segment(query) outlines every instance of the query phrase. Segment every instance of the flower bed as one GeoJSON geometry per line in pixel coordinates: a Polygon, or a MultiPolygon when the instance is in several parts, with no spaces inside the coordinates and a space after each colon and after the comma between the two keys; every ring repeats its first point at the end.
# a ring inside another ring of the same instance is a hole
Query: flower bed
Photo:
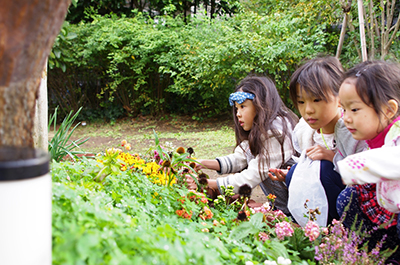
{"type": "Polygon", "coordinates": [[[269,202],[258,208],[250,209],[247,205],[248,197],[242,195],[232,203],[230,188],[214,202],[208,199],[204,193],[186,189],[184,179],[185,174],[195,176],[193,165],[195,159],[191,157],[190,150],[161,148],[156,136],[156,146],[145,155],[140,155],[130,152],[131,147],[126,143],[122,143],[125,150],[112,148],[92,159],[83,157],[76,162],[66,161],[59,163],[52,163],[51,168],[53,179],[53,264],[231,264],[341,264],[345,263],[358,264],[379,264],[389,253],[379,251],[379,247],[368,254],[358,243],[359,234],[345,230],[338,220],[327,228],[318,227],[311,219],[304,229],[295,224],[280,211],[273,209],[274,196],[269,196],[269,202]]]}

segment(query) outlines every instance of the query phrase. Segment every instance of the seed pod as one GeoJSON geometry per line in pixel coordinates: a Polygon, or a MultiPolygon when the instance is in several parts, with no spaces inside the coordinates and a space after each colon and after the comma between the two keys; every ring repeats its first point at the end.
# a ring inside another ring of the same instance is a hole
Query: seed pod
{"type": "Polygon", "coordinates": [[[165,160],[164,162],[163,160],[162,166],[165,167],[170,167],[171,165],[170,161],[169,160],[165,160]]]}
{"type": "Polygon", "coordinates": [[[178,147],[176,150],[177,153],[181,154],[185,153],[185,149],[182,147],[178,147]]]}
{"type": "Polygon", "coordinates": [[[252,190],[250,186],[247,184],[245,184],[239,187],[239,192],[240,196],[246,197],[250,197],[251,195],[252,190]]]}
{"type": "Polygon", "coordinates": [[[243,221],[247,219],[247,216],[244,210],[242,210],[238,212],[237,220],[243,221]]]}
{"type": "Polygon", "coordinates": [[[190,155],[194,154],[194,151],[192,147],[188,147],[186,152],[190,154],[190,155]]]}
{"type": "Polygon", "coordinates": [[[203,178],[208,179],[209,177],[207,174],[203,173],[199,174],[198,177],[199,179],[203,178]]]}

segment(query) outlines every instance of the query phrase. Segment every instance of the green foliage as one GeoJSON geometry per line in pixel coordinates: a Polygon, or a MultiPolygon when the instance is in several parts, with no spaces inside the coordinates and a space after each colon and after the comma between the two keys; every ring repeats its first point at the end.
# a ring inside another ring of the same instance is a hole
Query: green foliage
{"type": "Polygon", "coordinates": [[[95,167],[95,161],[86,161],[74,164],[66,163],[52,165],[53,178],[53,264],[186,264],[194,262],[198,264],[225,264],[224,259],[231,259],[227,248],[220,243],[214,235],[200,232],[203,226],[196,222],[191,222],[179,218],[174,211],[178,209],[176,201],[181,197],[181,193],[163,186],[152,185],[144,175],[130,172],[122,172],[117,176],[110,175],[103,186],[95,182],[87,169],[95,167]],[[214,255],[209,255],[210,250],[214,255]]]}
{"type": "Polygon", "coordinates": [[[54,69],[56,67],[61,68],[64,73],[66,70],[66,62],[71,61],[72,51],[66,48],[66,46],[71,45],[71,41],[77,37],[77,34],[73,32],[69,32],[69,23],[65,20],[59,34],[56,39],[51,52],[49,56],[48,63],[50,69],[54,69]]]}
{"type": "MultiPolygon", "coordinates": [[[[303,0],[289,1],[265,0],[236,2],[218,2],[231,10],[236,7],[238,11],[233,17],[221,16],[211,19],[204,15],[185,17],[176,14],[183,11],[188,2],[182,1],[149,2],[149,7],[170,15],[155,16],[156,12],[144,13],[143,8],[136,7],[134,12],[120,1],[100,1],[86,0],[75,2],[72,8],[79,8],[88,15],[87,20],[73,25],[66,23],[56,41],[49,62],[49,87],[52,106],[60,105],[65,114],[84,105],[97,117],[113,121],[124,114],[130,116],[163,114],[167,113],[191,115],[193,119],[201,121],[205,118],[228,112],[230,108],[227,102],[228,96],[239,81],[250,73],[270,76],[276,83],[281,96],[287,106],[293,109],[287,89],[290,76],[302,60],[314,57],[318,54],[335,54],[343,15],[339,1],[307,1],[303,0]],[[91,6],[90,10],[84,11],[86,6],[91,6]]],[[[350,15],[350,23],[355,29],[347,31],[341,57],[342,64],[348,68],[359,62],[359,34],[357,16],[357,10],[354,3],[350,15]]],[[[397,58],[398,42],[393,41],[388,57],[397,58]]],[[[375,37],[376,57],[379,53],[380,41],[375,37]]],[[[209,7],[213,4],[207,0],[203,2],[209,7]]],[[[71,8],[70,16],[76,15],[71,8]]],[[[375,15],[380,14],[376,8],[375,15]]]]}
{"type": "Polygon", "coordinates": [[[154,17],[160,14],[167,14],[173,16],[184,16],[184,20],[190,20],[190,14],[203,13],[213,19],[215,16],[232,15],[240,9],[239,1],[235,0],[228,1],[200,0],[193,1],[163,0],[149,0],[143,1],[127,0],[103,0],[99,1],[95,0],[73,0],[73,5],[70,6],[69,11],[67,15],[66,20],[72,23],[78,23],[82,21],[90,22],[93,20],[92,15],[102,15],[100,16],[114,14],[120,17],[132,17],[138,12],[146,13],[149,17],[154,17]]]}
{"type": "MultiPolygon", "coordinates": [[[[207,208],[207,200],[205,194],[187,190],[184,185],[161,185],[151,178],[151,174],[159,174],[159,170],[153,166],[158,164],[150,157],[131,155],[116,149],[108,149],[105,156],[97,156],[98,160],[83,158],[76,162],[51,163],[51,169],[53,181],[52,220],[53,264],[206,264],[271,264],[264,261],[275,262],[280,259],[290,259],[292,264],[316,264],[314,257],[314,246],[329,239],[345,239],[340,222],[336,222],[331,234],[328,232],[314,241],[305,236],[306,228],[295,227],[281,211],[275,211],[268,205],[253,209],[254,213],[247,212],[245,220],[239,222],[237,212],[230,208],[207,208]],[[277,225],[286,228],[280,230],[280,234],[285,233],[283,238],[279,239],[277,225]],[[156,171],[152,173],[147,171],[149,165],[156,171]],[[335,226],[341,234],[335,235],[335,226]],[[99,177],[104,176],[99,183],[99,177]]],[[[350,249],[345,246],[341,247],[357,254],[357,243],[350,249]]],[[[348,254],[340,252],[337,260],[348,254]]],[[[156,149],[161,145],[156,137],[156,149]]],[[[336,245],[339,241],[328,240],[336,245]]],[[[382,258],[377,252],[376,259],[382,258]]],[[[159,149],[161,156],[165,151],[159,149]]],[[[318,235],[321,229],[317,226],[318,235]]]]}
{"type": "MultiPolygon", "coordinates": [[[[73,32],[78,36],[59,45],[72,52],[64,52],[74,57],[66,67],[83,78],[84,74],[89,76],[73,82],[79,87],[94,86],[91,92],[86,89],[85,98],[93,91],[101,102],[117,102],[131,115],[146,114],[159,114],[165,112],[181,114],[191,114],[194,118],[209,117],[228,112],[230,108],[227,100],[235,85],[249,73],[263,74],[272,77],[275,81],[283,99],[289,106],[287,84],[290,76],[302,59],[314,56],[318,53],[326,52],[326,24],[319,24],[311,26],[306,17],[291,14],[283,16],[279,13],[263,16],[248,12],[240,14],[232,18],[211,20],[206,17],[195,17],[187,24],[179,17],[174,18],[163,16],[152,19],[140,13],[133,18],[120,18],[114,15],[106,17],[95,16],[91,23],[67,26],[68,32],[73,32]]],[[[67,98],[68,93],[62,95],[67,98]]]]}
{"type": "Polygon", "coordinates": [[[74,149],[79,148],[79,146],[86,142],[89,138],[85,139],[81,138],[75,141],[69,141],[72,135],[76,128],[80,123],[78,123],[72,128],[73,125],[81,109],[80,109],[73,115],[72,111],[66,116],[57,130],[57,109],[56,107],[54,114],[50,116],[48,128],[49,133],[53,125],[53,129],[54,135],[49,142],[48,149],[50,156],[51,160],[59,162],[64,159],[68,156],[73,159],[76,156],[74,155],[84,153],[80,151],[74,151],[74,149]]]}

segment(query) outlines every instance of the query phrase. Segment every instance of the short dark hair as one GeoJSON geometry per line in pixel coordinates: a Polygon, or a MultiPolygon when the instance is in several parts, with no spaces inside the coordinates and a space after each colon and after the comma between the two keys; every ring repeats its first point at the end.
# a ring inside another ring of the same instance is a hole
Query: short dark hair
{"type": "Polygon", "coordinates": [[[289,88],[290,97],[295,107],[298,108],[297,99],[298,96],[296,88],[298,86],[308,94],[324,100],[328,101],[331,95],[337,96],[339,91],[340,86],[343,79],[344,70],[340,62],[336,57],[328,56],[324,57],[319,57],[309,60],[295,71],[291,77],[289,88]]]}
{"type": "MultiPolygon", "coordinates": [[[[376,60],[374,61],[366,61],[359,64],[347,71],[344,76],[345,80],[350,80],[355,87],[358,94],[363,102],[374,109],[378,116],[381,114],[385,115],[382,110],[382,106],[388,106],[388,100],[394,100],[400,105],[400,64],[392,62],[387,62],[380,60],[376,60]]],[[[394,117],[395,118],[400,115],[400,107],[394,117]]]]}

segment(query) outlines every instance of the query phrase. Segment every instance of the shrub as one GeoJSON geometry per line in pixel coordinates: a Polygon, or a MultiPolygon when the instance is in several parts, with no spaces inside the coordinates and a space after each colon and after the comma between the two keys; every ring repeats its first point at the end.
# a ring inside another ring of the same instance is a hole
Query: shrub
{"type": "MultiPolygon", "coordinates": [[[[58,39],[54,47],[68,55],[64,61],[67,66],[66,74],[58,77],[66,78],[56,88],[67,89],[66,93],[61,93],[64,98],[73,96],[72,91],[83,96],[83,101],[78,95],[69,101],[79,100],[93,104],[95,94],[103,107],[109,101],[118,102],[129,115],[148,114],[159,114],[165,112],[180,114],[192,114],[196,117],[208,117],[227,112],[230,108],[227,99],[237,83],[249,73],[268,75],[274,79],[284,101],[290,106],[287,88],[288,78],[302,59],[325,51],[326,36],[324,23],[311,28],[305,17],[291,15],[285,16],[280,13],[263,16],[254,13],[246,12],[231,18],[211,19],[204,17],[194,17],[186,26],[180,17],[172,18],[168,16],[163,16],[152,19],[140,14],[133,18],[119,18],[115,16],[100,17],[95,15],[93,22],[79,25],[66,25],[68,32],[73,32],[78,37],[71,39],[58,39]]],[[[52,86],[54,78],[51,70],[49,74],[49,87],[52,86]]],[[[61,99],[56,97],[55,104],[61,99]]],[[[51,87],[50,94],[55,88],[51,87]]]]}

